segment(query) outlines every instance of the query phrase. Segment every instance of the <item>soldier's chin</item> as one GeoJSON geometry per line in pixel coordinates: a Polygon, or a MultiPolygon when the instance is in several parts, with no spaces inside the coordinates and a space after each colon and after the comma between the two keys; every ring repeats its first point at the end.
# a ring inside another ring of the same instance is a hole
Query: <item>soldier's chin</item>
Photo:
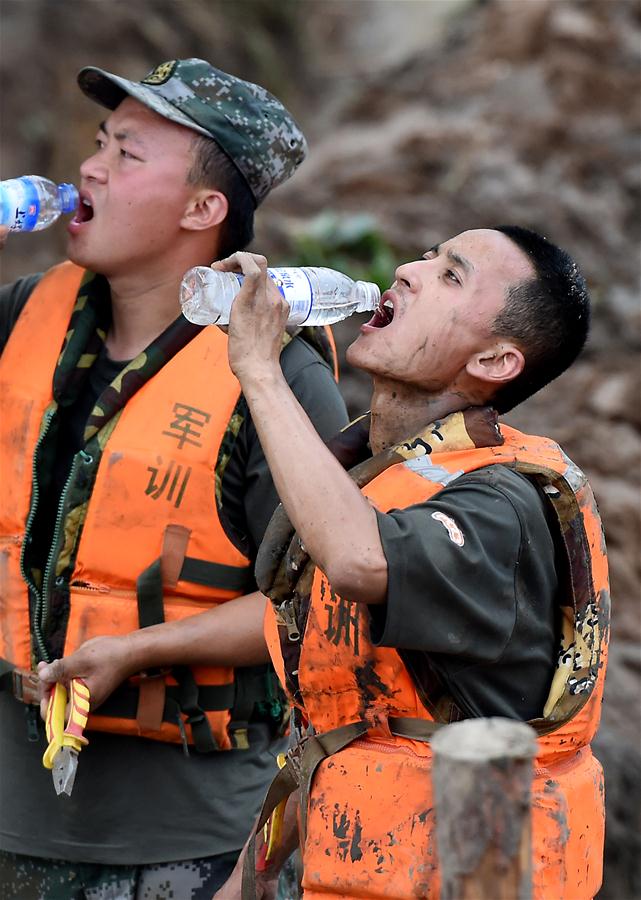
{"type": "Polygon", "coordinates": [[[88,269],[95,273],[106,274],[100,271],[100,265],[98,261],[94,259],[89,251],[83,247],[80,241],[70,238],[67,242],[66,254],[68,259],[73,263],[83,268],[88,269]]]}
{"type": "Polygon", "coordinates": [[[349,364],[358,368],[365,369],[367,368],[365,361],[361,359],[360,349],[361,343],[361,334],[346,348],[345,359],[349,364]]]}
{"type": "Polygon", "coordinates": [[[79,266],[87,267],[83,254],[81,250],[73,239],[69,239],[67,242],[66,255],[69,260],[79,266]]]}

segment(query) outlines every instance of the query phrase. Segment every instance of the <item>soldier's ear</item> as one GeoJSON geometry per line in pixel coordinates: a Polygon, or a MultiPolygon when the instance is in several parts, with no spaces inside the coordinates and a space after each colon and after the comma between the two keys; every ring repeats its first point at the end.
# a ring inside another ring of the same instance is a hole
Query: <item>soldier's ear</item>
{"type": "Polygon", "coordinates": [[[467,361],[466,368],[468,374],[481,381],[498,385],[509,382],[518,376],[525,366],[525,359],[523,353],[519,347],[508,341],[498,341],[495,345],[475,354],[467,361]]]}
{"type": "Polygon", "coordinates": [[[203,188],[197,191],[188,202],[180,223],[182,227],[188,230],[205,230],[223,222],[227,216],[229,207],[227,197],[219,191],[203,188]]]}

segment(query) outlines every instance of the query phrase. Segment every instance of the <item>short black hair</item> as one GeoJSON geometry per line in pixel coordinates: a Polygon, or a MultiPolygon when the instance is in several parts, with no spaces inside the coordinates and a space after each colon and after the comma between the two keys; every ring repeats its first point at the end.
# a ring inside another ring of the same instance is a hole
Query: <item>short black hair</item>
{"type": "Polygon", "coordinates": [[[188,184],[200,185],[218,190],[226,196],[229,206],[228,214],[220,229],[217,253],[219,258],[224,258],[237,251],[243,250],[254,238],[254,215],[256,204],[250,188],[240,172],[230,158],[212,138],[196,134],[192,145],[193,163],[187,174],[188,184]]]}
{"type": "Polygon", "coordinates": [[[535,272],[534,276],[508,288],[505,305],[493,323],[493,334],[514,339],[519,345],[525,357],[524,369],[515,379],[498,389],[491,402],[499,413],[507,412],[556,378],[572,364],[584,346],[589,332],[590,314],[590,300],[586,283],[575,262],[566,252],[535,231],[512,225],[501,225],[492,229],[502,233],[526,255],[535,272]]]}

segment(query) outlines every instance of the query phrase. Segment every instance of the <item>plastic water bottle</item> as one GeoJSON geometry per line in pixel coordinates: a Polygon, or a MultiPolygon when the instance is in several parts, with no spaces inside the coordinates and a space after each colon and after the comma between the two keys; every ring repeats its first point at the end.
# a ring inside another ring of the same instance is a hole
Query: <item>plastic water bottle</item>
{"type": "Polygon", "coordinates": [[[73,212],[78,204],[78,192],[74,184],[64,183],[57,185],[50,180],[40,176],[25,176],[0,182],[0,225],[8,226],[12,232],[26,232],[42,230],[50,225],[63,213],[73,212]]]}
{"type": "MultiPolygon", "coordinates": [[[[316,267],[299,267],[295,268],[268,268],[268,273],[291,308],[287,324],[323,325],[335,323],[355,313],[373,311],[380,302],[380,292],[376,284],[363,281],[354,281],[345,274],[328,268],[316,267]]],[[[225,325],[229,323],[232,302],[239,291],[244,277],[240,274],[216,271],[208,267],[199,266],[188,270],[181,283],[180,299],[183,315],[193,323],[202,325],[211,324],[225,325]]]]}

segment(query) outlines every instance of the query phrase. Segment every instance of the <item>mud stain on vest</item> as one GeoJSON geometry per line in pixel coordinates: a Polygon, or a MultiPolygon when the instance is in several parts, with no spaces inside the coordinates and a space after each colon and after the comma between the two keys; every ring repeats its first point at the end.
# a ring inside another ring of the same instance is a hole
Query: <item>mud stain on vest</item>
{"type": "Polygon", "coordinates": [[[358,809],[355,813],[353,823],[350,820],[347,804],[341,813],[339,805],[335,803],[332,821],[333,834],[336,841],[337,852],[343,861],[346,861],[348,853],[352,863],[362,860],[363,854],[361,847],[362,827],[358,809]]]}
{"type": "Polygon", "coordinates": [[[555,822],[557,827],[556,839],[559,848],[565,847],[569,839],[570,833],[563,795],[559,782],[549,777],[545,782],[543,790],[543,794],[553,798],[554,804],[552,807],[546,810],[547,815],[555,822]]]}
{"type": "MultiPolygon", "coordinates": [[[[24,451],[25,436],[29,431],[30,422],[34,406],[33,401],[27,401],[21,411],[20,419],[16,423],[14,427],[10,427],[6,438],[8,450],[12,457],[12,468],[11,479],[14,484],[20,484],[23,478],[27,477],[27,469],[31,469],[31,458],[24,451]]],[[[7,412],[5,405],[2,409],[7,412]]]]}
{"type": "Polygon", "coordinates": [[[111,453],[108,457],[108,467],[110,468],[117,463],[122,459],[124,455],[121,451],[111,453]]]}
{"type": "MultiPolygon", "coordinates": [[[[368,846],[376,858],[376,868],[373,870],[378,874],[382,874],[387,870],[383,867],[386,860],[386,856],[379,845],[374,841],[370,841],[368,846]]],[[[388,861],[391,866],[393,863],[393,857],[390,853],[388,861]]]]}

